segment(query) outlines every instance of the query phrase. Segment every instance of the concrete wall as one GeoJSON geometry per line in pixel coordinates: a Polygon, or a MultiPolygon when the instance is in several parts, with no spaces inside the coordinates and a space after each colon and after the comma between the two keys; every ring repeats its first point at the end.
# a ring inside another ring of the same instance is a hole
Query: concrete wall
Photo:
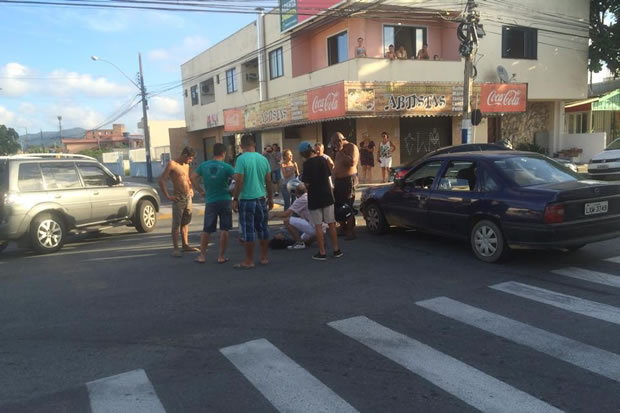
{"type": "Polygon", "coordinates": [[[170,145],[170,141],[168,129],[172,128],[176,128],[185,127],[185,120],[167,120],[163,121],[159,120],[149,120],[150,142],[151,147],[166,146],[170,145]]]}
{"type": "Polygon", "coordinates": [[[564,150],[572,148],[581,148],[583,151],[578,158],[578,162],[589,162],[593,156],[603,151],[606,145],[606,133],[581,134],[566,134],[561,136],[561,143],[560,150],[564,150]]]}

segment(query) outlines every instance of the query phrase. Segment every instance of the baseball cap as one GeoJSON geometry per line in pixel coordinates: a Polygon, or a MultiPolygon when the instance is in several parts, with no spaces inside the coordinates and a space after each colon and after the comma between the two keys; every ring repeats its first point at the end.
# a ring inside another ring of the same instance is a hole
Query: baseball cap
{"type": "Polygon", "coordinates": [[[314,148],[312,144],[308,142],[301,142],[298,147],[298,151],[299,153],[303,153],[309,150],[314,150],[314,148]]]}

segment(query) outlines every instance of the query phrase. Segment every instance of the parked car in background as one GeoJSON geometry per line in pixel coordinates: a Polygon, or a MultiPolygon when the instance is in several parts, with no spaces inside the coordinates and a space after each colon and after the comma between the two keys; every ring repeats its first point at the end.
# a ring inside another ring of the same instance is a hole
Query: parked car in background
{"type": "Polygon", "coordinates": [[[576,164],[568,160],[556,158],[553,158],[553,160],[570,169],[574,172],[579,173],[578,168],[576,164]]]}
{"type": "Polygon", "coordinates": [[[595,179],[614,180],[620,180],[620,138],[610,143],[604,150],[604,151],[594,156],[588,165],[588,172],[591,177],[595,179]]]}
{"type": "Polygon", "coordinates": [[[589,180],[545,156],[529,152],[505,151],[490,151],[446,154],[428,157],[391,185],[369,188],[363,193],[361,208],[369,231],[377,235],[386,232],[390,226],[413,228],[467,240],[477,258],[487,262],[497,262],[510,248],[560,248],[575,250],[587,244],[620,236],[620,184],[589,180]]]}
{"type": "Polygon", "coordinates": [[[487,143],[465,144],[442,147],[434,151],[430,152],[420,159],[413,160],[402,165],[390,168],[389,181],[393,182],[395,178],[401,178],[416,165],[426,159],[432,156],[448,153],[472,152],[500,150],[511,150],[513,146],[503,142],[501,143],[487,143]]]}
{"type": "Polygon", "coordinates": [[[156,226],[161,198],[151,186],[137,184],[125,185],[120,176],[115,176],[94,158],[80,155],[52,154],[29,154],[0,157],[0,252],[7,247],[9,241],[17,241],[30,246],[39,253],[57,252],[65,242],[70,230],[120,223],[130,223],[140,232],[151,232],[156,226]]]}

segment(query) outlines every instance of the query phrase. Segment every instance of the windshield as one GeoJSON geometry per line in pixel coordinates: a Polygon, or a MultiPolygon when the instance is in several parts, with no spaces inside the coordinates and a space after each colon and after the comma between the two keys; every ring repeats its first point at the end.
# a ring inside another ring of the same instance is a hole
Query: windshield
{"type": "Polygon", "coordinates": [[[550,160],[545,158],[522,156],[517,156],[495,161],[494,163],[504,176],[517,186],[524,187],[552,183],[558,183],[579,180],[579,175],[560,165],[550,160]]]}
{"type": "Polygon", "coordinates": [[[605,150],[619,150],[620,148],[620,138],[615,140],[606,147],[605,150]]]}

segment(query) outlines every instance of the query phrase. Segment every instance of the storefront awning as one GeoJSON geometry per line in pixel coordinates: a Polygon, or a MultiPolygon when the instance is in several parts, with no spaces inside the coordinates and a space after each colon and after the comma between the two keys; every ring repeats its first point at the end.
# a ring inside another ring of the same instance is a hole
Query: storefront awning
{"type": "Polygon", "coordinates": [[[605,95],[599,98],[598,101],[592,103],[592,111],[620,111],[620,89],[616,89],[616,90],[605,95]]]}

